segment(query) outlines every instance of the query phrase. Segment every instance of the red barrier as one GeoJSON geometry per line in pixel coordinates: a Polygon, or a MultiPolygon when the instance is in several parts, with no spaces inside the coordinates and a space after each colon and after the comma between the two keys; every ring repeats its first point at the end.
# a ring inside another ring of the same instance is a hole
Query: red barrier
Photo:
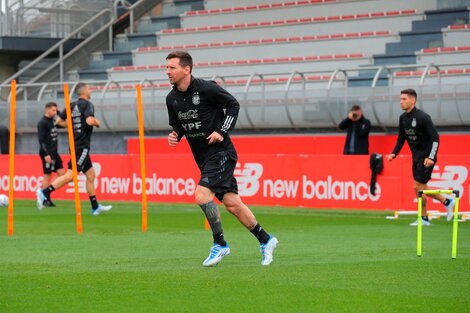
{"type": "MultiPolygon", "coordinates": [[[[345,135],[273,135],[269,136],[231,136],[239,154],[302,154],[323,155],[342,154],[345,140],[345,135]]],[[[463,142],[470,142],[470,135],[441,134],[440,137],[441,144],[439,152],[440,155],[457,154],[459,155],[470,154],[470,145],[462,145],[463,142]]],[[[146,138],[145,143],[147,153],[152,154],[178,154],[191,153],[184,137],[182,141],[178,146],[173,148],[168,146],[166,138],[146,138]]],[[[369,140],[370,146],[370,153],[376,152],[386,154],[390,153],[394,148],[397,136],[395,135],[371,135],[369,140]]],[[[128,141],[128,154],[139,154],[139,145],[138,138],[130,138],[128,141]]],[[[409,148],[406,144],[402,150],[402,154],[410,154],[409,148]]]]}
{"type": "MultiPolygon", "coordinates": [[[[282,155],[252,154],[240,154],[240,160],[235,173],[239,183],[240,193],[248,204],[277,205],[319,208],[343,208],[409,210],[416,210],[415,196],[412,191],[411,161],[409,156],[401,156],[392,162],[385,162],[384,172],[378,176],[377,194],[373,196],[369,192],[370,173],[368,156],[286,154],[282,155]]],[[[199,174],[191,155],[183,153],[147,155],[147,188],[149,201],[193,203],[193,196],[199,174]]],[[[130,200],[139,201],[142,188],[138,155],[96,155],[92,157],[97,175],[96,184],[98,199],[109,201],[130,200]]],[[[467,171],[470,167],[470,155],[440,155],[438,164],[435,168],[430,185],[436,188],[461,190],[461,209],[469,208],[470,189],[467,171]]],[[[40,158],[35,155],[18,155],[15,182],[15,195],[19,198],[34,199],[34,192],[40,185],[42,178],[40,158]]],[[[0,156],[0,193],[5,193],[8,188],[8,156],[0,156]]],[[[53,194],[55,199],[73,199],[73,188],[69,185],[53,194]]],[[[81,198],[86,200],[84,175],[80,175],[79,179],[81,198]]],[[[69,158],[64,156],[64,162],[69,158]]]]}

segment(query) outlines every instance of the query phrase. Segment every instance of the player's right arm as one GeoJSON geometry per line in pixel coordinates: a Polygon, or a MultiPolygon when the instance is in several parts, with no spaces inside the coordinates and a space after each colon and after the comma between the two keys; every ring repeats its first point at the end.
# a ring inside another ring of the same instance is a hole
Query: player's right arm
{"type": "Polygon", "coordinates": [[[67,128],[67,124],[66,121],[59,116],[58,116],[55,121],[56,125],[62,128],[67,128]]]}
{"type": "Polygon", "coordinates": [[[406,138],[406,136],[404,126],[402,122],[402,118],[400,118],[399,127],[399,132],[395,148],[394,148],[392,153],[386,156],[388,161],[391,161],[398,155],[402,148],[405,142],[406,138]]]}
{"type": "Polygon", "coordinates": [[[38,132],[38,139],[41,149],[45,154],[44,159],[46,163],[51,163],[51,159],[50,152],[48,151],[46,143],[47,143],[48,129],[46,124],[41,121],[40,121],[37,126],[38,132]]]}
{"type": "Polygon", "coordinates": [[[88,101],[86,106],[84,108],[83,114],[85,118],[85,123],[86,121],[87,125],[92,126],[99,128],[100,126],[100,122],[94,115],[95,110],[94,109],[94,105],[90,102],[88,101]]]}
{"type": "Polygon", "coordinates": [[[86,118],[86,123],[90,126],[94,126],[98,128],[100,127],[100,121],[93,116],[90,116],[86,118]]]}
{"type": "Polygon", "coordinates": [[[179,141],[178,140],[178,134],[174,131],[172,131],[168,136],[168,142],[169,146],[175,146],[177,145],[179,141]]]}
{"type": "Polygon", "coordinates": [[[166,99],[167,108],[169,119],[169,125],[173,128],[172,132],[168,135],[168,144],[171,146],[176,146],[177,144],[181,139],[184,135],[185,133],[184,129],[181,124],[176,113],[172,107],[170,103],[172,103],[170,95],[168,95],[166,99]]]}

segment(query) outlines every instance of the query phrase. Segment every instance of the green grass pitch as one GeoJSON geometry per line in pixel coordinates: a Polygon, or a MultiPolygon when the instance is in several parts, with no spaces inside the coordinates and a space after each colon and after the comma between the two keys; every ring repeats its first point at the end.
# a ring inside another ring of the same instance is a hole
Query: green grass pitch
{"type": "Polygon", "coordinates": [[[211,233],[204,230],[203,213],[193,205],[149,204],[149,231],[141,233],[140,203],[115,203],[111,213],[93,217],[88,210],[88,203],[84,202],[83,235],[76,235],[73,202],[57,201],[58,207],[37,211],[34,202],[17,200],[15,210],[15,235],[7,237],[7,209],[1,208],[0,214],[0,312],[234,312],[470,312],[470,222],[460,224],[457,260],[451,260],[451,243],[452,225],[443,220],[435,221],[433,226],[424,229],[423,257],[416,257],[416,228],[408,226],[411,217],[395,220],[385,220],[386,212],[293,209],[256,207],[254,211],[263,226],[280,240],[272,266],[265,268],[260,265],[261,257],[256,239],[225,211],[222,216],[226,239],[230,244],[232,253],[215,268],[204,268],[201,264],[207,255],[211,244],[211,233]]]}

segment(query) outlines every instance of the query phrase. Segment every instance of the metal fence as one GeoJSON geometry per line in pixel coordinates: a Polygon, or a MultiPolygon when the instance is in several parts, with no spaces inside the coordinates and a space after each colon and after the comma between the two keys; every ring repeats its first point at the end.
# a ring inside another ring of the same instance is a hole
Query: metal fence
{"type": "MultiPolygon", "coordinates": [[[[284,73],[284,83],[271,84],[271,74],[252,74],[245,77],[245,86],[226,83],[243,77],[217,76],[207,78],[217,81],[236,97],[241,105],[237,129],[290,129],[335,127],[346,115],[352,104],[360,104],[365,114],[375,126],[381,127],[384,131],[397,126],[398,116],[402,113],[399,103],[400,90],[406,88],[415,88],[419,95],[418,106],[430,114],[437,126],[470,126],[470,75],[465,82],[460,77],[453,81],[443,77],[439,66],[430,65],[421,67],[422,74],[398,83],[394,72],[406,69],[417,70],[420,66],[415,65],[407,67],[373,67],[350,69],[339,69],[329,74],[330,79],[322,82],[309,82],[306,78],[313,73],[284,73]],[[351,86],[348,81],[366,71],[375,74],[370,86],[351,86]]],[[[160,78],[137,81],[89,81],[94,88],[92,101],[95,105],[96,115],[104,124],[99,131],[132,131],[137,129],[136,114],[136,96],[134,86],[140,83],[143,87],[143,94],[145,126],[146,130],[166,130],[168,123],[165,98],[170,89],[162,71],[160,78]]],[[[57,83],[30,84],[17,86],[23,91],[17,95],[17,128],[20,133],[35,132],[37,120],[42,116],[44,104],[49,101],[56,101],[62,108],[64,103],[63,84],[57,83]]],[[[8,98],[0,102],[0,123],[8,125],[8,98]]],[[[77,82],[69,82],[71,93],[77,82]]],[[[73,94],[68,96],[73,99],[73,94]]]]}
{"type": "MultiPolygon", "coordinates": [[[[60,38],[68,37],[76,28],[80,26],[98,12],[106,8],[113,9],[113,1],[109,0],[77,0],[73,1],[57,0],[2,0],[2,7],[0,11],[0,36],[18,36],[60,38]]],[[[90,25],[89,28],[78,34],[76,34],[76,38],[83,38],[92,33],[97,26],[90,25]]]]}

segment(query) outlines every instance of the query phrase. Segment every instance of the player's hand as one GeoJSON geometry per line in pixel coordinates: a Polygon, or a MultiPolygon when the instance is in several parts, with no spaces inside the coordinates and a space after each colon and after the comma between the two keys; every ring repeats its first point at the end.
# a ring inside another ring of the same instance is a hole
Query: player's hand
{"type": "Polygon", "coordinates": [[[426,158],[423,163],[425,166],[425,167],[429,167],[434,165],[435,162],[431,159],[427,158],[426,158]]]}
{"type": "Polygon", "coordinates": [[[44,157],[44,161],[48,164],[51,164],[52,163],[52,159],[50,155],[48,155],[44,157]]]}
{"type": "Polygon", "coordinates": [[[393,154],[390,154],[386,155],[388,161],[392,161],[396,156],[396,155],[392,153],[393,154]]]}
{"type": "Polygon", "coordinates": [[[209,141],[208,143],[210,144],[218,142],[222,142],[224,140],[223,136],[218,133],[218,132],[215,131],[205,139],[208,139],[209,141]]]}
{"type": "Polygon", "coordinates": [[[353,112],[352,111],[348,113],[348,119],[352,120],[353,121],[354,121],[353,112]]]}
{"type": "Polygon", "coordinates": [[[178,143],[178,134],[174,131],[172,132],[168,135],[168,142],[169,146],[176,146],[178,143]]]}
{"type": "Polygon", "coordinates": [[[101,123],[100,122],[97,118],[96,120],[95,118],[96,122],[95,126],[98,128],[100,128],[101,123]]]}

